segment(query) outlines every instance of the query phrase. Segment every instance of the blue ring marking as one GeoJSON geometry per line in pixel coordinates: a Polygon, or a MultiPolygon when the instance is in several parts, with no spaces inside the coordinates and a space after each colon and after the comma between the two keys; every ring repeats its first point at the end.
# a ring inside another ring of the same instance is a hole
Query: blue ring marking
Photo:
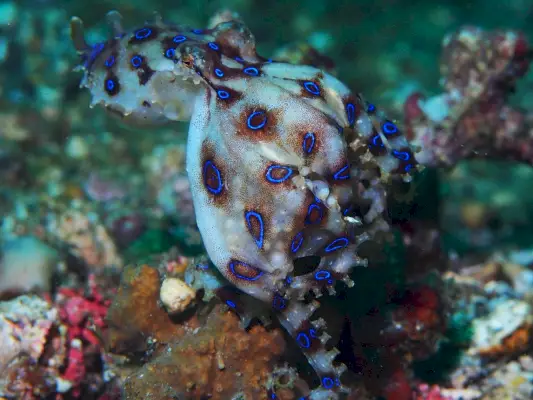
{"type": "Polygon", "coordinates": [[[112,54],[104,63],[107,68],[111,68],[114,64],[115,62],[115,58],[112,54]]]}
{"type": "Polygon", "coordinates": [[[218,91],[217,89],[217,94],[220,99],[224,99],[224,100],[229,98],[230,97],[230,93],[229,92],[225,90],[219,89],[218,91]]]}
{"type": "Polygon", "coordinates": [[[257,130],[261,129],[265,126],[267,121],[267,117],[264,111],[256,111],[251,114],[250,115],[247,120],[247,127],[253,130],[257,130]],[[255,125],[252,124],[252,119],[257,116],[261,116],[262,115],[263,117],[262,121],[255,125]]]}
{"type": "Polygon", "coordinates": [[[182,43],[187,40],[187,37],[183,35],[176,35],[175,37],[174,35],[173,42],[176,43],[182,43]]]}
{"type": "Polygon", "coordinates": [[[216,76],[217,75],[218,77],[222,77],[224,76],[224,72],[220,69],[219,68],[215,68],[214,71],[216,76]]]}
{"type": "Polygon", "coordinates": [[[323,210],[321,206],[315,203],[311,203],[308,207],[305,222],[306,225],[313,224],[317,224],[321,222],[323,218],[323,210]],[[310,221],[310,217],[312,212],[316,208],[319,212],[319,216],[318,220],[314,221],[310,221]]]}
{"type": "Polygon", "coordinates": [[[213,42],[209,42],[208,45],[211,49],[217,51],[219,50],[219,46],[215,43],[213,42]]]}
{"type": "Polygon", "coordinates": [[[266,60],[265,63],[271,63],[274,61],[270,58],[266,60]]]}
{"type": "Polygon", "coordinates": [[[393,123],[389,121],[387,121],[382,124],[382,128],[383,132],[387,135],[391,135],[397,133],[398,131],[398,130],[397,126],[393,123]]]}
{"type": "Polygon", "coordinates": [[[240,57],[238,57],[238,56],[234,58],[237,62],[244,62],[245,60],[240,57]]]}
{"type": "Polygon", "coordinates": [[[175,50],[174,48],[170,48],[165,51],[165,57],[171,59],[173,59],[175,55],[175,50]]]}
{"type": "Polygon", "coordinates": [[[380,135],[378,134],[377,134],[372,138],[372,142],[374,146],[379,147],[384,147],[384,145],[380,135]]]}
{"type": "Polygon", "coordinates": [[[322,384],[325,389],[329,389],[333,388],[333,387],[335,383],[333,379],[329,377],[323,377],[322,380],[322,384]]]}
{"type": "Polygon", "coordinates": [[[314,276],[317,281],[330,279],[329,278],[331,277],[331,273],[329,271],[323,270],[319,270],[321,271],[317,271],[314,276]]]}
{"type": "Polygon", "coordinates": [[[404,169],[405,172],[409,172],[413,167],[413,165],[411,164],[409,164],[405,166],[404,169]]]}
{"type": "Polygon", "coordinates": [[[267,170],[265,176],[268,181],[276,184],[284,182],[293,174],[293,170],[289,167],[280,165],[271,165],[267,170]],[[275,170],[285,170],[285,175],[279,178],[274,178],[271,173],[275,170]]]}
{"type": "Polygon", "coordinates": [[[341,237],[332,241],[324,250],[327,254],[328,253],[341,249],[345,248],[349,243],[348,239],[345,237],[341,237]]]}
{"type": "Polygon", "coordinates": [[[236,308],[236,304],[230,300],[226,300],[226,304],[230,307],[235,309],[236,308]]]}
{"type": "Polygon", "coordinates": [[[149,37],[152,33],[153,32],[152,29],[148,28],[145,27],[138,30],[134,33],[136,39],[141,40],[143,40],[149,37]]]}
{"type": "Polygon", "coordinates": [[[306,349],[310,347],[311,343],[311,341],[306,333],[302,332],[301,332],[297,335],[296,340],[301,347],[306,349]]]}
{"type": "Polygon", "coordinates": [[[333,179],[336,180],[345,180],[350,178],[350,175],[349,164],[347,164],[334,174],[333,179]]]}
{"type": "Polygon", "coordinates": [[[320,95],[320,89],[317,84],[311,81],[305,81],[303,84],[304,88],[310,93],[314,95],[320,95]]]}
{"type": "Polygon", "coordinates": [[[408,152],[395,150],[392,150],[392,153],[394,157],[403,161],[408,161],[411,157],[411,156],[408,152]]]}
{"type": "Polygon", "coordinates": [[[291,243],[291,249],[292,253],[296,253],[299,250],[303,243],[304,239],[303,232],[298,232],[294,237],[291,243]]]}
{"type": "Polygon", "coordinates": [[[244,262],[238,261],[235,260],[230,263],[229,268],[232,274],[239,279],[250,281],[255,281],[261,277],[264,273],[264,272],[257,269],[244,262]],[[257,275],[253,277],[249,277],[239,274],[235,271],[235,264],[237,263],[243,265],[258,272],[258,274],[257,275]]]}
{"type": "Polygon", "coordinates": [[[202,29],[193,29],[192,32],[196,34],[201,34],[205,31],[202,29]]]}
{"type": "Polygon", "coordinates": [[[108,91],[111,92],[116,88],[116,83],[114,79],[110,78],[105,81],[105,86],[108,91]]]}
{"type": "Polygon", "coordinates": [[[289,286],[290,286],[292,282],[292,278],[291,276],[287,276],[285,280],[286,284],[289,286]]]}
{"type": "Polygon", "coordinates": [[[303,139],[302,146],[304,153],[309,154],[311,154],[314,148],[316,139],[314,133],[312,132],[307,132],[303,139]]]}
{"type": "Polygon", "coordinates": [[[259,249],[263,248],[264,232],[264,224],[262,216],[258,213],[254,211],[248,211],[245,215],[246,223],[247,221],[248,228],[254,239],[259,249]],[[259,223],[260,227],[260,230],[258,234],[258,237],[254,237],[253,233],[253,226],[251,220],[251,218],[255,218],[259,223]]]}
{"type": "Polygon", "coordinates": [[[214,195],[218,195],[222,192],[223,188],[223,183],[220,171],[212,161],[209,160],[204,163],[203,172],[203,174],[204,184],[209,191],[214,195]],[[218,187],[213,187],[208,184],[207,176],[208,168],[212,168],[216,174],[218,185],[218,187]]]}
{"type": "Polygon", "coordinates": [[[348,103],[346,106],[346,111],[349,124],[352,125],[355,123],[355,107],[353,103],[348,103]]]}
{"type": "Polygon", "coordinates": [[[272,307],[277,310],[280,311],[286,308],[286,299],[279,295],[280,294],[275,294],[272,301],[272,307]]]}
{"type": "Polygon", "coordinates": [[[315,329],[311,328],[310,330],[309,328],[309,333],[312,338],[318,338],[318,337],[317,333],[315,329]]]}
{"type": "Polygon", "coordinates": [[[368,104],[367,111],[369,113],[373,113],[376,109],[375,105],[371,104],[368,104]]]}
{"type": "Polygon", "coordinates": [[[258,76],[259,74],[259,70],[257,68],[253,67],[246,67],[248,68],[244,68],[243,71],[246,74],[252,76],[258,76]]]}
{"type": "Polygon", "coordinates": [[[138,55],[136,55],[132,57],[130,61],[133,67],[135,68],[139,68],[141,65],[143,61],[142,57],[138,55]]]}

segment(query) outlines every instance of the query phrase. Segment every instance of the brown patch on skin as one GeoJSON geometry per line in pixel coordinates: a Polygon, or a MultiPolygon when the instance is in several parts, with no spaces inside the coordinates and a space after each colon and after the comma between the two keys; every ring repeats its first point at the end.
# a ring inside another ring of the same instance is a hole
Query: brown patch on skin
{"type": "Polygon", "coordinates": [[[227,174],[228,169],[226,167],[225,163],[220,160],[216,155],[215,146],[207,140],[203,142],[201,150],[201,165],[202,171],[200,183],[210,199],[211,204],[217,207],[223,207],[227,206],[229,199],[226,183],[229,178],[227,174]],[[219,183],[219,179],[213,166],[220,172],[221,187],[219,192],[218,188],[220,187],[219,183]],[[207,184],[211,190],[206,187],[207,184]]]}
{"type": "Polygon", "coordinates": [[[250,264],[236,259],[231,259],[228,263],[226,267],[227,271],[227,275],[231,281],[235,283],[236,286],[240,286],[258,283],[259,281],[265,273],[265,272],[258,268],[250,264]]]}
{"type": "Polygon", "coordinates": [[[140,85],[145,85],[153,75],[156,72],[149,67],[147,58],[141,54],[131,53],[128,62],[131,70],[136,71],[138,76],[140,85]],[[141,61],[140,65],[137,67],[134,66],[132,60],[135,57],[140,57],[141,61]]]}
{"type": "Polygon", "coordinates": [[[258,107],[246,107],[239,116],[236,125],[237,128],[236,133],[237,136],[243,136],[253,141],[268,142],[280,140],[280,137],[277,130],[281,110],[272,110],[268,111],[264,108],[258,107]],[[250,118],[250,124],[254,127],[258,127],[258,129],[251,129],[248,125],[248,121],[250,118]]]}
{"type": "Polygon", "coordinates": [[[120,91],[121,85],[118,78],[112,71],[108,71],[106,78],[104,81],[103,89],[108,96],[113,97],[119,93],[120,91]],[[108,81],[111,80],[115,83],[114,84],[112,91],[108,89],[108,81]]]}

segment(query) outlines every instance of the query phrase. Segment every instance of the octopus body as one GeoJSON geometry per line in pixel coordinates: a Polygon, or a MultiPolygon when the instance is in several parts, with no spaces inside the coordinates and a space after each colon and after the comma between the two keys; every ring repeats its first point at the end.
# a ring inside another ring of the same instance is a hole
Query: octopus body
{"type": "Polygon", "coordinates": [[[385,199],[383,177],[404,176],[417,164],[408,144],[395,124],[379,115],[376,109],[334,77],[313,66],[294,65],[267,60],[256,53],[254,37],[240,21],[224,21],[209,29],[191,29],[163,22],[159,16],[134,30],[126,31],[121,26],[119,13],[111,12],[108,17],[114,36],[104,44],[88,45],[84,40],[81,20],[73,18],[71,35],[83,61],[81,68],[86,72],[81,84],[92,92],[92,104],[101,104],[113,113],[134,124],[190,121],[187,146],[187,170],[190,181],[197,222],[207,252],[213,263],[234,286],[269,305],[301,348],[321,380],[321,386],[308,394],[310,399],[335,399],[345,388],[339,381],[345,366],[333,364],[337,349],[326,350],[327,335],[324,320],[310,320],[319,303],[307,300],[309,292],[317,298],[325,290],[333,294],[337,280],[353,286],[348,274],[354,266],[367,263],[356,254],[359,245],[387,227],[382,215],[385,199]]]}

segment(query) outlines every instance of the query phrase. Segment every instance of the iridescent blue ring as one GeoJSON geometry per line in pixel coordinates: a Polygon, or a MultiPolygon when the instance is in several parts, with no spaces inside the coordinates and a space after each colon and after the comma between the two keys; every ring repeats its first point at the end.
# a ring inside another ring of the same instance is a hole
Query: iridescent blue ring
{"type": "Polygon", "coordinates": [[[268,181],[276,184],[284,182],[293,174],[293,170],[290,167],[281,165],[271,165],[267,170],[265,176],[268,181]],[[275,178],[272,176],[272,172],[278,170],[284,170],[285,174],[279,178],[275,178]]]}
{"type": "Polygon", "coordinates": [[[187,37],[183,35],[177,35],[173,38],[173,42],[176,43],[181,43],[187,40],[187,37]]]}
{"type": "Polygon", "coordinates": [[[113,66],[115,62],[115,57],[112,55],[106,59],[105,63],[105,66],[109,68],[113,66]]]}
{"type": "Polygon", "coordinates": [[[132,66],[135,68],[139,68],[141,65],[143,61],[142,57],[138,55],[136,55],[132,57],[130,61],[131,61],[132,66]]]}
{"type": "Polygon", "coordinates": [[[236,304],[232,301],[230,300],[226,300],[226,304],[230,307],[232,308],[236,308],[236,304]]]}
{"type": "Polygon", "coordinates": [[[382,128],[383,132],[387,135],[391,135],[397,133],[398,131],[398,130],[397,126],[393,123],[389,121],[387,121],[382,124],[382,128]]]}
{"type": "Polygon", "coordinates": [[[333,379],[329,377],[323,377],[322,380],[322,384],[325,389],[329,389],[333,388],[333,387],[335,383],[333,379]]]}
{"type": "Polygon", "coordinates": [[[233,260],[235,261],[230,262],[229,267],[229,268],[231,272],[236,278],[249,281],[255,281],[259,279],[264,273],[264,272],[253,267],[246,263],[239,261],[233,260]],[[254,269],[257,273],[258,274],[252,277],[245,276],[237,273],[235,269],[235,265],[236,263],[241,264],[248,268],[254,269]]]}
{"type": "Polygon", "coordinates": [[[254,239],[259,249],[263,248],[264,232],[264,225],[262,215],[255,211],[249,211],[245,213],[245,217],[249,231],[251,232],[254,239]],[[251,218],[255,218],[259,223],[259,228],[258,237],[253,236],[253,226],[251,220],[251,218]]]}
{"type": "Polygon", "coordinates": [[[392,153],[394,157],[399,159],[403,161],[408,161],[411,157],[411,156],[408,152],[404,151],[392,150],[392,153]]]}
{"type": "Polygon", "coordinates": [[[252,76],[258,76],[259,74],[259,70],[257,68],[253,67],[246,67],[248,68],[244,68],[243,71],[246,74],[252,76]]]}
{"type": "Polygon", "coordinates": [[[296,253],[301,247],[303,243],[304,239],[304,237],[303,232],[298,232],[294,237],[291,243],[291,251],[292,253],[296,253]]]}
{"type": "Polygon", "coordinates": [[[249,128],[253,130],[257,130],[261,129],[266,125],[267,121],[267,117],[265,112],[263,111],[256,111],[251,114],[250,115],[247,120],[247,125],[249,128]],[[263,116],[262,120],[257,124],[253,126],[252,119],[257,116],[263,116]]]}
{"type": "Polygon", "coordinates": [[[139,40],[143,40],[149,37],[152,33],[153,32],[152,29],[146,27],[140,29],[135,32],[135,38],[139,40]]]}
{"type": "Polygon", "coordinates": [[[304,153],[309,154],[311,154],[314,148],[316,139],[314,133],[310,132],[308,132],[304,137],[302,142],[302,146],[304,153]]]}
{"type": "Polygon", "coordinates": [[[327,254],[328,253],[347,247],[349,243],[348,239],[345,237],[341,237],[332,241],[324,250],[327,254]]]}
{"type": "Polygon", "coordinates": [[[348,103],[346,106],[346,111],[349,124],[352,125],[355,123],[355,107],[353,103],[348,103]]]}
{"type": "Polygon", "coordinates": [[[171,59],[173,59],[175,55],[175,50],[174,48],[170,48],[165,51],[165,57],[171,59]]]}
{"type": "Polygon", "coordinates": [[[222,77],[224,76],[224,72],[220,69],[219,68],[215,68],[214,71],[216,76],[217,75],[218,77],[222,77]]]}
{"type": "Polygon", "coordinates": [[[207,160],[204,164],[203,171],[203,175],[204,183],[207,188],[211,193],[215,195],[219,195],[222,192],[223,188],[223,183],[220,171],[219,170],[216,166],[211,160],[207,160]],[[218,187],[213,187],[208,184],[207,179],[208,168],[212,168],[216,174],[218,187]]]}
{"type": "Polygon", "coordinates": [[[315,273],[315,279],[319,281],[322,280],[326,280],[330,278],[331,277],[331,273],[328,271],[324,270],[320,270],[315,273]]]}
{"type": "Polygon", "coordinates": [[[334,174],[333,179],[336,180],[345,180],[350,178],[350,173],[349,164],[346,164],[345,166],[340,169],[334,174]]]}
{"type": "Polygon", "coordinates": [[[217,94],[220,99],[224,99],[224,100],[229,98],[230,97],[230,93],[227,91],[222,89],[218,89],[220,90],[217,90],[217,94]]]}
{"type": "Polygon", "coordinates": [[[213,42],[209,42],[208,45],[211,49],[217,51],[219,50],[219,46],[215,43],[213,42]]]}
{"type": "Polygon", "coordinates": [[[311,344],[311,341],[306,333],[302,332],[301,332],[297,335],[296,340],[298,343],[302,348],[309,348],[311,344]]]}
{"type": "Polygon", "coordinates": [[[305,81],[303,84],[304,88],[310,93],[314,95],[320,95],[320,90],[319,86],[315,83],[311,81],[305,81]]]}

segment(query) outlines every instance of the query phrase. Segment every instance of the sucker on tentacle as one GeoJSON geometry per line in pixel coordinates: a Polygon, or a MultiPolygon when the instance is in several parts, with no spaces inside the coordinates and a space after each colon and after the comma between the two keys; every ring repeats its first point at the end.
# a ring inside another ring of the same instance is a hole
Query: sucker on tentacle
{"type": "Polygon", "coordinates": [[[187,167],[198,226],[210,258],[223,275],[237,288],[270,305],[284,327],[294,338],[321,380],[321,386],[308,394],[310,399],[334,399],[349,390],[339,382],[344,366],[334,364],[337,349],[326,350],[328,336],[324,320],[312,320],[318,301],[305,301],[309,296],[318,297],[324,292],[334,294],[337,280],[353,287],[349,274],[354,266],[367,264],[357,253],[359,246],[388,227],[383,215],[386,200],[384,185],[392,176],[407,180],[417,166],[412,150],[397,126],[378,112],[358,94],[354,94],[338,79],[312,66],[294,65],[267,60],[256,53],[254,37],[241,21],[227,20],[210,29],[192,29],[163,22],[159,16],[135,30],[123,30],[119,13],[111,12],[107,15],[113,38],[103,43],[88,45],[83,36],[83,24],[77,17],[72,20],[72,39],[82,58],[83,79],[80,85],[92,91],[92,105],[99,104],[129,122],[154,124],[190,120],[187,148],[187,167]]]}

